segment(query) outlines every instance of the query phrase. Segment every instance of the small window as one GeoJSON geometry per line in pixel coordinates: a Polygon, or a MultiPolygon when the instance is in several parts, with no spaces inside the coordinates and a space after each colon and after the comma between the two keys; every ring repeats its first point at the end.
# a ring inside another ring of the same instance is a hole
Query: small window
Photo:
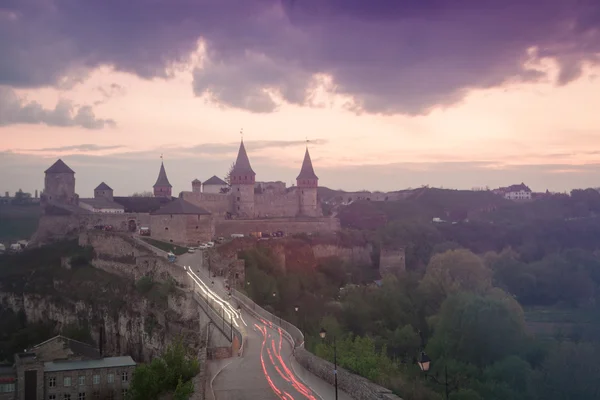
{"type": "Polygon", "coordinates": [[[165,227],[165,230],[168,231],[168,227],[165,227]]]}
{"type": "Polygon", "coordinates": [[[55,394],[51,394],[48,396],[48,400],[56,400],[56,396],[55,394]]]}
{"type": "Polygon", "coordinates": [[[63,400],[71,400],[71,394],[65,393],[67,394],[64,394],[63,400]]]}
{"type": "Polygon", "coordinates": [[[56,387],[56,377],[50,377],[48,380],[48,386],[51,387],[56,387]]]}
{"type": "Polygon", "coordinates": [[[240,190],[239,186],[237,189],[238,193],[240,190]]]}
{"type": "Polygon", "coordinates": [[[196,226],[196,229],[199,229],[199,226],[196,226]]]}
{"type": "Polygon", "coordinates": [[[78,378],[78,385],[80,386],[84,386],[85,384],[85,375],[80,375],[78,378]]]}
{"type": "Polygon", "coordinates": [[[63,382],[63,386],[66,387],[70,387],[71,385],[71,377],[64,377],[63,382]]]}
{"type": "Polygon", "coordinates": [[[93,391],[92,395],[94,400],[99,400],[100,398],[100,391],[98,390],[94,390],[96,391],[93,391]]]}
{"type": "Polygon", "coordinates": [[[238,195],[237,200],[238,201],[240,201],[240,197],[238,195]]]}
{"type": "Polygon", "coordinates": [[[122,398],[125,398],[127,394],[127,389],[122,389],[122,398]]]}
{"type": "Polygon", "coordinates": [[[122,372],[122,382],[127,382],[128,380],[128,372],[124,371],[126,372],[122,372]]]}
{"type": "Polygon", "coordinates": [[[78,395],[78,400],[86,400],[86,393],[84,392],[80,392],[78,395]]]}
{"type": "Polygon", "coordinates": [[[114,374],[111,373],[107,375],[107,383],[114,383],[114,374]]]}
{"type": "Polygon", "coordinates": [[[7,383],[3,384],[0,384],[0,394],[3,393],[11,393],[15,392],[15,384],[13,383],[7,383]]]}
{"type": "Polygon", "coordinates": [[[100,375],[96,375],[98,374],[94,375],[93,376],[93,384],[96,385],[100,384],[100,375]]]}

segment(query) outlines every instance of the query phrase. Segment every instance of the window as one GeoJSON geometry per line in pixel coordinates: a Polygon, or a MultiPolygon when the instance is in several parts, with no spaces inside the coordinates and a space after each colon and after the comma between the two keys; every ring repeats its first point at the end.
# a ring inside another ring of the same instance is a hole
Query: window
{"type": "Polygon", "coordinates": [[[99,390],[95,390],[94,392],[93,390],[92,396],[93,394],[93,399],[98,400],[100,399],[100,392],[99,390]]]}
{"type": "Polygon", "coordinates": [[[111,373],[107,375],[107,383],[114,383],[114,374],[111,373]]]}
{"type": "Polygon", "coordinates": [[[56,396],[55,394],[51,394],[48,396],[48,400],[56,400],[56,396]]]}
{"type": "Polygon", "coordinates": [[[6,383],[4,384],[0,384],[0,393],[11,393],[15,392],[15,384],[13,383],[6,383]]]}
{"type": "Polygon", "coordinates": [[[71,400],[71,394],[66,394],[68,393],[64,394],[63,400],[71,400]]]}
{"type": "Polygon", "coordinates": [[[128,380],[128,372],[124,371],[126,372],[122,372],[122,382],[127,382],[128,380]]]}
{"type": "Polygon", "coordinates": [[[48,380],[48,386],[51,387],[56,387],[56,377],[50,377],[48,380]]]}
{"type": "Polygon", "coordinates": [[[78,378],[78,385],[80,386],[84,386],[85,384],[85,375],[80,375],[78,378]]]}
{"type": "Polygon", "coordinates": [[[114,400],[114,391],[110,391],[108,394],[108,400],[114,400]]]}
{"type": "Polygon", "coordinates": [[[238,195],[237,200],[238,201],[240,201],[240,197],[238,195]]]}
{"type": "Polygon", "coordinates": [[[125,398],[127,394],[127,389],[122,389],[122,398],[125,398]]]}
{"type": "Polygon", "coordinates": [[[78,395],[78,400],[86,400],[86,393],[84,392],[80,392],[78,395]]]}
{"type": "Polygon", "coordinates": [[[100,375],[96,375],[98,374],[94,375],[93,376],[93,384],[96,385],[100,384],[100,375]]]}
{"type": "Polygon", "coordinates": [[[71,377],[64,377],[63,380],[63,386],[66,387],[70,387],[71,385],[71,377]]]}

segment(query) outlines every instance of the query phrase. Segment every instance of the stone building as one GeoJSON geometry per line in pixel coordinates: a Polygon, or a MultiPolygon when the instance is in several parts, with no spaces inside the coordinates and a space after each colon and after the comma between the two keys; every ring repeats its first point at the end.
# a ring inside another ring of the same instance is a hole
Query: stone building
{"type": "Polygon", "coordinates": [[[165,197],[170,198],[172,195],[172,186],[169,181],[165,169],[164,164],[162,161],[157,180],[153,187],[153,192],[155,197],[165,197]]]}
{"type": "Polygon", "coordinates": [[[112,188],[108,186],[105,182],[101,182],[101,184],[97,186],[94,190],[94,198],[104,198],[108,200],[113,201],[114,199],[113,193],[114,193],[112,188]]]}
{"type": "Polygon", "coordinates": [[[229,189],[229,185],[224,180],[220,178],[214,175],[204,182],[202,186],[202,193],[211,193],[215,194],[222,193],[228,189],[229,189]]]}
{"type": "Polygon", "coordinates": [[[104,400],[110,399],[115,400],[124,399],[136,365],[131,356],[103,357],[99,350],[90,345],[61,336],[57,336],[21,353],[15,355],[15,362],[12,368],[12,373],[5,368],[0,370],[0,376],[5,382],[10,380],[12,392],[0,393],[0,400],[104,400]]]}
{"type": "Polygon", "coordinates": [[[317,196],[318,178],[314,171],[308,148],[306,149],[300,173],[296,179],[296,186],[287,189],[284,182],[261,183],[256,181],[256,174],[251,165],[243,140],[242,139],[236,161],[230,175],[230,190],[225,194],[221,189],[227,184],[215,176],[204,183],[204,189],[202,193],[195,192],[181,192],[180,197],[212,213],[214,218],[237,219],[264,219],[273,218],[322,217],[322,211],[317,196]],[[215,180],[215,189],[206,190],[215,180]]]}
{"type": "Polygon", "coordinates": [[[113,189],[103,182],[94,189],[94,198],[79,198],[79,207],[95,213],[102,213],[121,214],[125,212],[125,207],[122,205],[114,201],[113,189]]]}
{"type": "Polygon", "coordinates": [[[197,193],[201,193],[202,191],[202,183],[200,180],[196,179],[195,178],[192,182],[192,192],[197,193]]]}
{"type": "Polygon", "coordinates": [[[151,221],[150,226],[153,238],[167,242],[190,246],[194,246],[204,242],[211,241],[214,236],[214,225],[211,213],[202,208],[197,206],[182,199],[178,199],[151,213],[150,217],[151,221]]]}
{"type": "Polygon", "coordinates": [[[45,186],[44,191],[42,194],[42,203],[55,202],[76,205],[78,202],[78,197],[75,191],[75,172],[70,168],[60,159],[45,171],[45,186]]]}

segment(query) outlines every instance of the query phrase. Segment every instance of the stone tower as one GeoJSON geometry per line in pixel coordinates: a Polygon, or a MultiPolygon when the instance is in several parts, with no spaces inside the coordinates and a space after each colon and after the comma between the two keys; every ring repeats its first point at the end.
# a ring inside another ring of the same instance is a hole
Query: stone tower
{"type": "Polygon", "coordinates": [[[113,189],[110,187],[104,182],[103,182],[94,189],[94,198],[104,198],[108,200],[113,201],[113,189]]]}
{"type": "Polygon", "coordinates": [[[200,180],[196,179],[195,178],[192,182],[192,192],[198,194],[202,192],[202,183],[200,180]]]}
{"type": "Polygon", "coordinates": [[[164,164],[161,160],[161,165],[158,177],[156,182],[153,187],[153,192],[155,197],[162,197],[171,198],[172,194],[172,186],[169,181],[164,167],[164,164]]]}
{"type": "Polygon", "coordinates": [[[250,218],[254,217],[254,196],[255,172],[253,171],[248,158],[244,144],[242,139],[235,165],[230,175],[231,192],[232,199],[232,214],[236,215],[243,218],[250,218]]]}
{"type": "Polygon", "coordinates": [[[60,159],[45,171],[45,183],[43,195],[43,200],[46,202],[54,202],[64,204],[77,204],[77,196],[75,193],[75,172],[70,168],[60,159]]]}
{"type": "Polygon", "coordinates": [[[297,178],[297,191],[299,198],[299,215],[314,217],[320,215],[317,199],[318,178],[314,171],[308,148],[306,148],[305,154],[300,173],[297,178]]]}

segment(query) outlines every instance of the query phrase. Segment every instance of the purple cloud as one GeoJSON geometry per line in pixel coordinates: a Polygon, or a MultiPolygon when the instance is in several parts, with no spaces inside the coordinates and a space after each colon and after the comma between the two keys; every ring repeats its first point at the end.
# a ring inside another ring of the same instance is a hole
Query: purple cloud
{"type": "Polygon", "coordinates": [[[319,73],[331,74],[337,92],[354,97],[353,109],[374,113],[425,113],[433,107],[455,103],[470,89],[498,86],[510,79],[531,80],[542,78],[541,72],[524,68],[528,48],[537,47],[540,57],[554,57],[562,69],[557,84],[565,84],[579,76],[584,62],[597,62],[600,49],[600,3],[596,0],[422,0],[416,1],[372,0],[130,0],[125,2],[114,0],[9,0],[0,11],[0,84],[23,87],[57,84],[71,69],[109,64],[142,77],[166,76],[166,67],[174,61],[185,60],[201,37],[207,42],[208,60],[194,71],[194,91],[223,105],[259,112],[270,112],[277,109],[277,103],[269,91],[278,91],[287,102],[307,105],[314,82],[313,75],[319,73]]]}

